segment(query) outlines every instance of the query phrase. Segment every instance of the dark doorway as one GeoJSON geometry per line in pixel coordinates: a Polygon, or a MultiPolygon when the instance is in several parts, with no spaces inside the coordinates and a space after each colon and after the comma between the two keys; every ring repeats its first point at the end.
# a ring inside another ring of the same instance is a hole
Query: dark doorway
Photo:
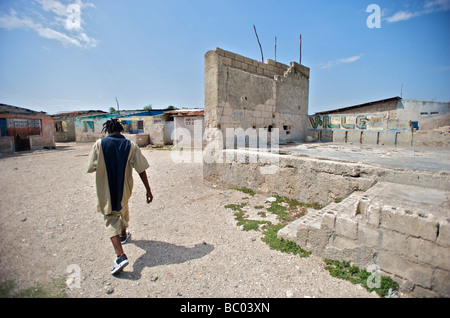
{"type": "Polygon", "coordinates": [[[18,135],[15,138],[15,151],[26,151],[31,149],[30,145],[30,141],[28,137],[22,138],[18,135]]]}

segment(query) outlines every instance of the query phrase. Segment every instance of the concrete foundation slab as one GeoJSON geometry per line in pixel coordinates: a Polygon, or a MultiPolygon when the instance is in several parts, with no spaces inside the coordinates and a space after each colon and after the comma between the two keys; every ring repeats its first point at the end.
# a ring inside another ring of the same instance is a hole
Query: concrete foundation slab
{"type": "Polygon", "coordinates": [[[439,296],[450,297],[450,281],[442,282],[442,277],[450,277],[450,149],[375,147],[316,143],[289,146],[279,149],[279,155],[267,152],[247,149],[228,149],[223,152],[223,158],[235,158],[231,161],[203,163],[204,178],[229,186],[248,187],[258,192],[270,194],[275,193],[309,203],[316,202],[324,206],[321,210],[311,212],[291,223],[279,231],[278,236],[294,242],[320,256],[326,258],[348,260],[363,268],[376,264],[382,272],[391,276],[399,282],[403,291],[411,292],[418,296],[439,296]],[[257,160],[239,160],[237,154],[244,155],[257,154],[257,160]],[[262,173],[269,163],[274,167],[273,173],[262,173]]]}

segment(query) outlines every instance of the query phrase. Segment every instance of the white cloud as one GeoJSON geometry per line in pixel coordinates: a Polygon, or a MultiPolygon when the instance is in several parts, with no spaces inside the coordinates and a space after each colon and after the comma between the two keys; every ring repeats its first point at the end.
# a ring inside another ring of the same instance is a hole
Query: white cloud
{"type": "Polygon", "coordinates": [[[436,12],[446,11],[450,10],[450,0],[430,0],[426,1],[422,9],[414,12],[408,11],[400,11],[391,16],[386,18],[387,22],[391,23],[408,20],[415,17],[436,12]]]}
{"type": "Polygon", "coordinates": [[[400,11],[396,13],[393,16],[386,18],[387,21],[391,23],[401,21],[407,20],[420,14],[416,13],[413,13],[404,11],[400,11]]]}
{"type": "Polygon", "coordinates": [[[321,69],[325,69],[330,68],[337,65],[342,64],[352,63],[360,59],[363,55],[364,54],[360,54],[360,55],[353,56],[346,58],[341,59],[334,61],[329,61],[321,65],[321,69]]]}
{"type": "Polygon", "coordinates": [[[17,17],[15,10],[11,10],[9,15],[6,15],[0,16],[0,28],[4,28],[9,30],[19,28],[29,29],[33,29],[36,25],[30,18],[21,18],[17,17]]]}
{"type": "Polygon", "coordinates": [[[74,4],[65,5],[56,0],[37,0],[44,11],[53,13],[54,22],[49,22],[43,19],[43,22],[37,22],[26,16],[20,17],[16,11],[12,10],[7,14],[0,16],[0,28],[10,29],[27,29],[34,30],[40,37],[60,41],[65,47],[74,46],[81,48],[89,48],[97,46],[97,40],[87,35],[82,28],[81,8],[86,7],[94,7],[90,4],[85,4],[80,0],[76,0],[74,4]]]}
{"type": "Polygon", "coordinates": [[[428,10],[441,11],[445,11],[450,10],[450,0],[433,0],[431,1],[427,1],[424,6],[424,8],[428,10]]]}

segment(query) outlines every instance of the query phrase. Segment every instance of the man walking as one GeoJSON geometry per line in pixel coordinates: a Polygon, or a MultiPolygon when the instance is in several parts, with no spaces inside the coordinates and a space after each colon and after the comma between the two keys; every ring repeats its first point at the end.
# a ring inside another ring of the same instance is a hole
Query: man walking
{"type": "Polygon", "coordinates": [[[104,124],[102,132],[107,132],[107,136],[97,141],[93,146],[90,153],[87,173],[96,172],[96,188],[98,201],[97,206],[97,210],[103,214],[107,231],[117,255],[110,273],[114,275],[120,273],[129,262],[123,250],[122,246],[129,238],[132,235],[128,229],[129,215],[128,201],[132,193],[133,184],[132,169],[134,168],[139,175],[146,189],[146,199],[147,203],[152,202],[153,196],[148,181],[146,170],[149,166],[139,147],[133,142],[125,138],[121,133],[124,130],[122,124],[116,119],[111,119],[104,124]]]}

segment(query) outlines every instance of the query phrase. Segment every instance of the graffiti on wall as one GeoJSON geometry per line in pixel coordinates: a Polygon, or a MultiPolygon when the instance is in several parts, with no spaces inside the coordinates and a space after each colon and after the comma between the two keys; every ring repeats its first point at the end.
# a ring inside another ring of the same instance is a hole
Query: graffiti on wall
{"type": "Polygon", "coordinates": [[[362,114],[358,115],[319,115],[309,116],[310,124],[313,129],[357,129],[368,130],[372,129],[377,130],[382,129],[383,115],[379,114],[362,114]]]}

